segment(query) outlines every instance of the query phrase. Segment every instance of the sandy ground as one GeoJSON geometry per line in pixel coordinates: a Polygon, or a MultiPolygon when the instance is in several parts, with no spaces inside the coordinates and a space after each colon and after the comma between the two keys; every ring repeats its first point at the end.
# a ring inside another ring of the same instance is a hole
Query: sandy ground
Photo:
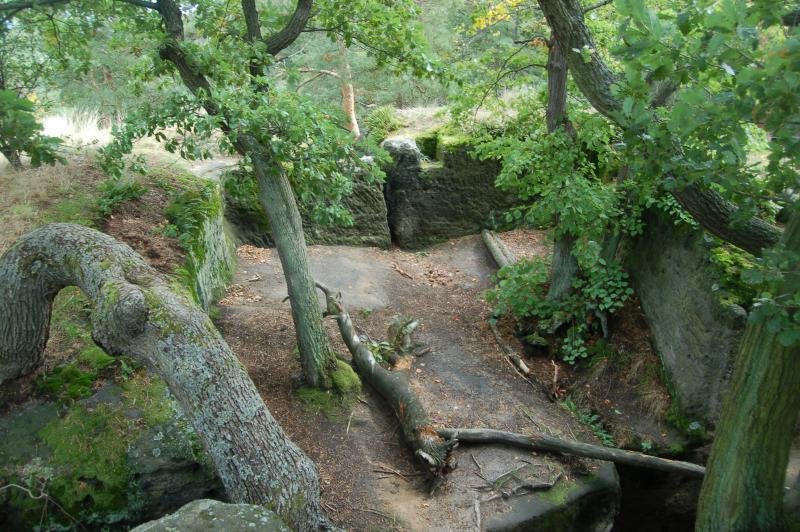
{"type": "MultiPolygon", "coordinates": [[[[321,473],[325,509],[336,523],[351,530],[468,530],[476,528],[476,503],[492,497],[479,475],[478,463],[490,479],[529,463],[532,476],[545,483],[560,474],[564,479],[594,467],[589,463],[563,463],[551,457],[494,447],[460,448],[456,452],[459,465],[436,495],[430,498],[424,476],[402,441],[398,425],[382,400],[365,387],[363,399],[351,412],[333,421],[305,410],[293,392],[293,378],[299,371],[292,323],[280,263],[274,250],[240,247],[238,271],[226,297],[220,303],[219,327],[254,379],[271,411],[296,443],[312,456],[321,473]]],[[[357,329],[375,339],[385,339],[387,323],[398,313],[422,319],[414,339],[431,348],[431,352],[413,360],[409,380],[437,424],[454,427],[486,427],[522,432],[542,430],[569,437],[586,437],[584,430],[574,419],[548,400],[544,393],[516,373],[500,352],[485,321],[490,310],[481,295],[490,284],[495,267],[478,236],[461,238],[420,253],[370,248],[313,246],[309,249],[312,271],[319,280],[341,290],[357,329]]],[[[505,499],[478,503],[483,519],[507,508],[505,499]]],[[[331,320],[327,331],[337,350],[347,353],[331,320]]]]}

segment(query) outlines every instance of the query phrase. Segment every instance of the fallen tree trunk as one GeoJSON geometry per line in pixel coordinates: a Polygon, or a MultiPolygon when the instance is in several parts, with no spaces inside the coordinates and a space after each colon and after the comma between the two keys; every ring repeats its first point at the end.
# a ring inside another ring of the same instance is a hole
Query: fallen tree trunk
{"type": "Polygon", "coordinates": [[[499,268],[503,268],[516,262],[517,260],[513,253],[509,250],[505,244],[493,231],[487,230],[483,230],[481,234],[483,241],[499,268]]]}
{"type": "Polygon", "coordinates": [[[98,231],[74,224],[48,224],[23,236],[0,258],[0,383],[31,373],[40,366],[48,335],[53,299],[64,286],[79,286],[93,303],[92,324],[94,340],[112,355],[126,355],[144,363],[162,377],[189,419],[208,452],[232,502],[267,504],[295,530],[314,530],[329,526],[320,508],[319,482],[314,463],[288,438],[271,414],[240,362],[208,318],[189,298],[175,294],[169,283],[128,246],[98,231]]]}
{"type": "Polygon", "coordinates": [[[422,404],[409,386],[405,375],[398,371],[389,371],[379,364],[372,353],[360,340],[356,333],[349,315],[342,304],[340,293],[336,293],[317,281],[317,287],[324,293],[326,300],[326,314],[335,316],[342,337],[352,356],[354,367],[359,376],[377,391],[392,408],[400,423],[405,438],[417,457],[423,461],[437,477],[446,471],[450,451],[455,445],[455,441],[448,441],[439,435],[429,418],[422,404]]]}
{"type": "Polygon", "coordinates": [[[687,462],[670,460],[643,454],[638,452],[606,447],[586,443],[569,441],[542,434],[530,436],[490,429],[444,428],[438,431],[442,437],[464,443],[487,444],[504,444],[530,450],[539,451],[554,452],[608,461],[636,467],[654,469],[668,472],[679,473],[694,477],[703,477],[705,473],[705,468],[699,465],[687,462]]]}

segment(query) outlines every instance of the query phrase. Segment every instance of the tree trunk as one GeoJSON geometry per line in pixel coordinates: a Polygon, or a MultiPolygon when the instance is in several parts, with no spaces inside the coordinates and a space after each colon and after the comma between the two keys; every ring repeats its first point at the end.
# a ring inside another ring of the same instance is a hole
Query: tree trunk
{"type": "Polygon", "coordinates": [[[572,252],[575,239],[570,235],[565,235],[556,239],[554,244],[551,268],[550,284],[547,295],[547,300],[557,301],[562,299],[568,295],[572,289],[573,283],[579,271],[579,267],[576,259],[572,252]]]}
{"type": "MultiPolygon", "coordinates": [[[[708,464],[708,473],[701,490],[696,525],[698,531],[759,531],[786,530],[783,520],[784,484],[788,457],[800,408],[800,346],[784,347],[778,342],[776,333],[769,331],[767,320],[748,322],[735,364],[734,375],[726,396],[708,464]]],[[[784,232],[782,243],[789,252],[800,253],[800,212],[795,211],[784,232]]],[[[788,273],[778,299],[789,300],[800,288],[800,275],[796,271],[788,273]]]]}
{"type": "Polygon", "coordinates": [[[561,439],[541,433],[534,434],[529,436],[521,434],[482,428],[444,428],[439,430],[439,434],[447,439],[464,443],[483,444],[502,444],[535,451],[554,452],[570,455],[596,459],[628,465],[633,467],[651,469],[683,474],[692,477],[703,477],[706,468],[693,463],[666,459],[628,450],[607,447],[580,442],[561,439]]]}
{"type": "Polygon", "coordinates": [[[272,163],[262,155],[263,151],[253,146],[247,146],[259,186],[261,201],[270,223],[286,281],[303,373],[310,386],[322,388],[331,388],[330,373],[336,369],[336,358],[330,346],[323,324],[313,277],[311,273],[301,218],[288,177],[280,166],[272,163]]]}
{"type": "Polygon", "coordinates": [[[10,164],[15,170],[19,170],[23,168],[19,152],[15,150],[9,148],[0,150],[0,151],[6,158],[10,164]]]}
{"type": "MultiPolygon", "coordinates": [[[[323,327],[312,276],[310,271],[302,223],[290,182],[284,170],[269,159],[267,149],[246,131],[232,131],[229,124],[223,120],[222,128],[240,154],[251,159],[259,186],[260,198],[272,228],[287,285],[303,371],[309,385],[317,387],[330,387],[329,370],[335,368],[336,362],[323,327]]],[[[227,120],[226,112],[209,96],[213,94],[212,85],[179,44],[184,38],[182,12],[176,0],[158,0],[157,5],[169,38],[165,41],[160,51],[161,57],[174,65],[186,86],[202,103],[207,113],[227,120]]],[[[312,0],[298,0],[297,7],[286,27],[266,40],[269,53],[273,55],[293,42],[301,31],[310,15],[312,0]]],[[[245,0],[243,10],[247,25],[249,39],[256,40],[261,35],[256,30],[259,23],[255,3],[245,0]]]]}
{"type": "Polygon", "coordinates": [[[352,72],[348,58],[348,51],[341,36],[337,35],[336,41],[339,52],[340,67],[342,72],[340,79],[343,109],[348,121],[346,127],[352,133],[355,138],[359,138],[361,134],[355,110],[355,95],[352,80],[352,72]]]}
{"type": "MultiPolygon", "coordinates": [[[[567,77],[568,73],[566,60],[563,49],[557,40],[553,37],[549,43],[547,67],[548,81],[548,101],[546,111],[546,120],[548,133],[552,133],[563,127],[566,133],[574,139],[575,133],[573,126],[566,115],[567,77]]],[[[568,233],[556,238],[554,244],[550,280],[550,286],[548,290],[547,299],[557,301],[567,296],[579,271],[577,261],[572,252],[574,237],[568,233]]],[[[554,223],[558,224],[558,218],[554,223]]]]}
{"type": "Polygon", "coordinates": [[[203,442],[232,501],[269,505],[295,530],[316,530],[327,524],[320,507],[318,478],[313,462],[291,442],[265,406],[258,391],[237,358],[205,314],[186,297],[178,296],[170,288],[169,283],[128,246],[98,231],[74,224],[49,224],[22,236],[0,259],[0,383],[28,374],[40,366],[47,338],[53,298],[65,286],[79,286],[93,303],[92,321],[93,337],[109,354],[129,356],[144,363],[164,379],[203,442]]]}

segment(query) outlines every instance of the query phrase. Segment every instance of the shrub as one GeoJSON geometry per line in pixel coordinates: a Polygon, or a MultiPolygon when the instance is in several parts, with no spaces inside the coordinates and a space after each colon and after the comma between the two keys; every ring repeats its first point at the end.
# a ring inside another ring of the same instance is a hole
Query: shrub
{"type": "Polygon", "coordinates": [[[387,137],[389,133],[398,129],[403,126],[402,122],[397,116],[395,109],[390,106],[382,106],[373,110],[364,120],[364,124],[368,132],[368,135],[377,141],[381,141],[387,137]]]}

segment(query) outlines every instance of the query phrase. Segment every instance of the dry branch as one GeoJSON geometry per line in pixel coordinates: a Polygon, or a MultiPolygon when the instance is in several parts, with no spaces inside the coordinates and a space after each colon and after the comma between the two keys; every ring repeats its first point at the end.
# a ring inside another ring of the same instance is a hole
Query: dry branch
{"type": "Polygon", "coordinates": [[[614,462],[635,467],[654,469],[668,472],[679,473],[694,477],[703,477],[705,473],[705,467],[687,462],[671,460],[647,455],[638,452],[606,447],[579,442],[569,441],[542,434],[527,436],[520,434],[490,429],[444,428],[438,431],[442,437],[460,442],[478,444],[504,444],[535,451],[555,452],[577,456],[614,462]]]}

